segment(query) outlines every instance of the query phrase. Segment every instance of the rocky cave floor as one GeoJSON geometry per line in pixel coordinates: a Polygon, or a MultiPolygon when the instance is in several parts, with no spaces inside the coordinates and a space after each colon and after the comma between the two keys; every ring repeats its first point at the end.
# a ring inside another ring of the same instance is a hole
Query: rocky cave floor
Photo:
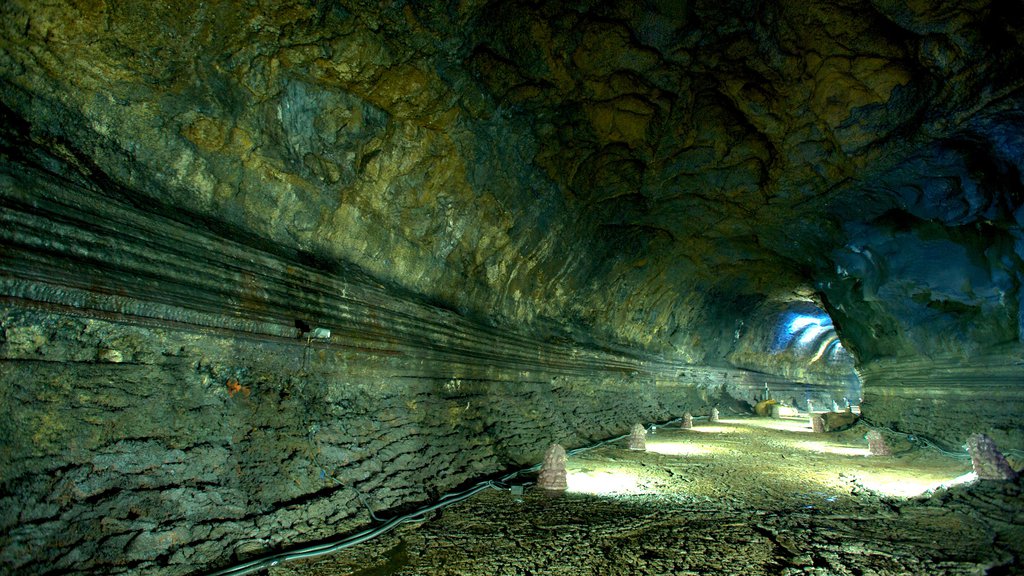
{"type": "Polygon", "coordinates": [[[628,451],[624,440],[569,458],[569,492],[556,494],[529,487],[521,497],[490,489],[416,524],[406,524],[390,534],[330,556],[278,565],[270,570],[271,576],[382,575],[694,575],[698,574],[855,575],[1024,574],[1024,498],[1019,482],[984,481],[952,485],[970,471],[969,461],[890,434],[894,456],[869,456],[863,424],[842,432],[813,434],[806,420],[746,418],[699,424],[692,430],[661,428],[647,438],[647,452],[628,451]]]}

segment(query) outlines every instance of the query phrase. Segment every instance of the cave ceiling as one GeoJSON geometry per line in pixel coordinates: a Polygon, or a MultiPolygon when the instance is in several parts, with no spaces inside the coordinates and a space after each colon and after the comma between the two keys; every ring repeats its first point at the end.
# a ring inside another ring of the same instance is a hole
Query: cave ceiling
{"type": "MultiPolygon", "coordinates": [[[[865,196],[865,192],[927,185],[927,179],[972,181],[985,169],[981,166],[966,170],[948,164],[976,162],[999,137],[984,135],[980,111],[1019,120],[1016,101],[1000,101],[1020,87],[1021,78],[1002,42],[1020,51],[1020,28],[998,40],[980,37],[984,29],[1000,29],[1008,15],[987,3],[930,5],[920,12],[883,2],[778,3],[700,2],[593,3],[566,11],[559,3],[500,3],[487,5],[483,38],[476,38],[467,64],[501,106],[524,111],[535,121],[540,149],[535,160],[580,210],[616,235],[628,230],[722,284],[724,290],[759,293],[792,289],[828,248],[842,241],[836,224],[896,207],[900,200],[865,196]],[[878,183],[879,174],[891,174],[901,182],[878,183]],[[840,197],[846,201],[840,212],[829,210],[840,197]],[[857,206],[859,197],[876,206],[857,206]]],[[[965,221],[997,206],[975,207],[965,221]]]]}
{"type": "MultiPolygon", "coordinates": [[[[1012,2],[755,1],[463,2],[8,2],[3,9],[2,93],[7,115],[24,123],[32,144],[78,168],[80,180],[118,189],[133,202],[167,208],[282,250],[350,263],[465,312],[512,320],[558,319],[562,325],[596,327],[620,341],[675,348],[691,359],[707,355],[709,318],[731,334],[734,321],[767,300],[810,299],[822,303],[856,336],[856,319],[837,308],[866,302],[864,286],[836,291],[869,241],[899,253],[899,233],[932,225],[931,239],[966,246],[965,262],[988,253],[981,275],[1004,295],[1019,293],[1021,174],[1024,140],[1021,9],[1012,2]]],[[[987,337],[995,342],[1016,336],[1017,303],[1010,303],[987,337]]],[[[979,288],[968,305],[990,313],[979,288]]],[[[883,319],[897,313],[866,304],[883,319]]],[[[967,298],[947,291],[943,302],[967,298]]]]}

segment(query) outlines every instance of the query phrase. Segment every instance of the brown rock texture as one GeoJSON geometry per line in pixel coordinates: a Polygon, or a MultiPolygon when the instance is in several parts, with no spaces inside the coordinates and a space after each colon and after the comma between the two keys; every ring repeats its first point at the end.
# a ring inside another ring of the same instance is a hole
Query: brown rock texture
{"type": "Polygon", "coordinates": [[[960,348],[1009,342],[1020,335],[1016,235],[1018,198],[1004,186],[1016,185],[1019,69],[1019,18],[982,1],[909,8],[871,1],[810,9],[797,1],[761,6],[703,3],[680,9],[615,2],[575,10],[554,2],[473,2],[449,10],[438,3],[381,7],[370,3],[183,6],[176,9],[100,3],[41,5],[16,1],[4,4],[2,95],[11,118],[29,123],[29,142],[70,160],[81,176],[140,205],[181,210],[180,219],[214,223],[226,233],[300,252],[323,262],[351,261],[376,276],[461,309],[515,324],[560,319],[563,329],[668,351],[693,362],[737,352],[736,362],[812,375],[834,372],[826,363],[781,362],[755,341],[758,320],[794,301],[819,301],[841,320],[847,343],[864,361],[911,352],[918,340],[951,338],[960,348]],[[952,285],[937,271],[913,269],[912,262],[954,252],[972,276],[971,292],[952,285]],[[872,297],[909,277],[917,288],[878,305],[872,297]],[[717,329],[729,334],[745,320],[738,339],[710,337],[717,329]],[[934,329],[948,325],[980,328],[941,335],[934,329]]]}
{"type": "Polygon", "coordinates": [[[628,438],[628,449],[633,450],[642,451],[646,450],[646,440],[647,432],[642,424],[636,423],[632,428],[628,438]]]}
{"type": "Polygon", "coordinates": [[[1006,459],[997,449],[995,442],[989,437],[980,433],[971,435],[967,441],[967,450],[970,455],[973,469],[978,478],[984,480],[1002,480],[1013,481],[1018,479],[1018,473],[1011,468],[1006,459]]]}
{"type": "Polygon", "coordinates": [[[888,456],[892,455],[892,450],[883,435],[878,430],[871,430],[865,435],[868,442],[869,453],[873,456],[888,456]]]}
{"type": "MultiPolygon", "coordinates": [[[[555,497],[533,490],[516,502],[506,493],[487,491],[443,511],[435,521],[406,527],[385,537],[331,556],[272,567],[269,576],[333,576],[366,570],[388,571],[397,576],[435,576],[454,573],[467,576],[526,573],[560,576],[661,574],[747,576],[845,574],[969,576],[982,570],[1016,572],[1024,545],[1024,519],[1017,512],[1024,503],[1021,485],[1009,482],[977,482],[934,491],[934,496],[894,497],[864,488],[871,478],[903,478],[913,484],[929,477],[935,484],[971,469],[966,461],[919,445],[895,459],[817,453],[805,448],[806,431],[782,433],[761,427],[751,428],[737,417],[726,434],[659,431],[659,441],[707,449],[702,456],[632,452],[608,446],[572,459],[570,474],[609,469],[637,481],[630,494],[570,492],[555,497]],[[752,447],[747,451],[733,451],[737,443],[752,447]]],[[[862,442],[863,430],[820,437],[814,444],[855,450],[862,442]]]]}
{"type": "Polygon", "coordinates": [[[551,444],[545,453],[540,473],[537,482],[537,487],[544,490],[564,491],[567,487],[567,477],[566,466],[567,458],[565,448],[558,444],[551,444]]]}
{"type": "Polygon", "coordinates": [[[826,431],[823,417],[820,415],[811,415],[811,421],[812,431],[815,433],[823,433],[826,431]]]}
{"type": "Polygon", "coordinates": [[[854,424],[858,418],[857,414],[847,411],[842,412],[829,412],[823,413],[819,416],[823,420],[824,432],[833,431],[846,429],[854,424]]]}

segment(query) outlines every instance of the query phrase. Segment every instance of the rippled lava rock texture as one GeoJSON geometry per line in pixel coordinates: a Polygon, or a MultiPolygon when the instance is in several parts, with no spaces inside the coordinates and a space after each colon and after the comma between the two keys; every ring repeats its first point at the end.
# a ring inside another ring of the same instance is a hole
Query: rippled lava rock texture
{"type": "Polygon", "coordinates": [[[183,575],[298,540],[314,540],[370,521],[357,493],[380,511],[427,499],[470,479],[539,457],[550,442],[576,443],[624,432],[633,423],[753,398],[765,381],[799,401],[855,395],[854,365],[863,384],[864,415],[873,422],[959,446],[971,432],[985,432],[1004,448],[1024,447],[1024,290],[1024,15],[1012,1],[748,1],[174,2],[9,0],[0,5],[0,351],[3,406],[0,490],[0,563],[16,573],[141,571],[183,575]]]}

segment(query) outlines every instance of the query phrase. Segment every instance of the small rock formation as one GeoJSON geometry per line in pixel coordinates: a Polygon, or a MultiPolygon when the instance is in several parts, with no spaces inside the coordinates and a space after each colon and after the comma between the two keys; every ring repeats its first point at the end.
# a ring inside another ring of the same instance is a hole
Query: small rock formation
{"type": "Polygon", "coordinates": [[[835,431],[844,429],[849,427],[855,423],[858,417],[857,415],[850,412],[830,412],[821,414],[825,431],[835,431]]]}
{"type": "Polygon", "coordinates": [[[647,433],[643,426],[637,422],[632,429],[628,441],[628,446],[629,450],[646,451],[646,444],[645,440],[647,433]]]}
{"type": "Polygon", "coordinates": [[[709,422],[719,422],[719,411],[716,406],[711,410],[709,418],[709,422]]]}
{"type": "Polygon", "coordinates": [[[547,449],[537,483],[538,487],[547,490],[558,490],[563,491],[567,489],[566,470],[567,457],[564,447],[556,443],[552,443],[547,449]]]}
{"type": "Polygon", "coordinates": [[[691,413],[688,412],[683,415],[682,422],[680,427],[683,429],[692,429],[693,425],[693,418],[691,413]]]}
{"type": "Polygon", "coordinates": [[[970,436],[967,441],[967,450],[971,457],[973,469],[979,479],[988,480],[1016,480],[1019,476],[1009,465],[1005,458],[996,448],[994,441],[986,435],[981,433],[977,433],[970,436]]]}
{"type": "Polygon", "coordinates": [[[814,433],[825,433],[825,428],[824,419],[819,415],[815,415],[811,417],[811,421],[812,429],[814,433]]]}
{"type": "Polygon", "coordinates": [[[888,456],[892,455],[892,451],[885,440],[881,433],[875,430],[872,430],[867,433],[866,437],[868,441],[869,449],[870,454],[874,456],[888,456]]]}
{"type": "Polygon", "coordinates": [[[768,400],[763,400],[757,403],[754,408],[755,414],[763,417],[771,415],[774,407],[778,405],[778,401],[773,399],[766,399],[768,400]]]}

